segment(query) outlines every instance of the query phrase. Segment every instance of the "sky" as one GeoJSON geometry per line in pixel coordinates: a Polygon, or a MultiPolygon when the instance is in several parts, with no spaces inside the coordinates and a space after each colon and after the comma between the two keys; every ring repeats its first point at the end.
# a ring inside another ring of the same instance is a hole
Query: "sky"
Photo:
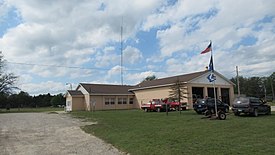
{"type": "Polygon", "coordinates": [[[69,0],[0,0],[0,49],[6,61],[5,72],[11,72],[19,76],[15,86],[32,95],[65,93],[71,86],[74,90],[79,83],[121,84],[121,48],[123,55],[123,85],[135,85],[148,76],[154,75],[158,78],[173,76],[205,70],[209,63],[211,53],[200,54],[208,45],[211,39],[212,45],[215,70],[229,79],[236,76],[236,65],[240,69],[239,74],[244,77],[263,76],[270,76],[275,70],[275,5],[274,0],[240,0],[236,1],[228,0],[141,0],[69,0]]]}

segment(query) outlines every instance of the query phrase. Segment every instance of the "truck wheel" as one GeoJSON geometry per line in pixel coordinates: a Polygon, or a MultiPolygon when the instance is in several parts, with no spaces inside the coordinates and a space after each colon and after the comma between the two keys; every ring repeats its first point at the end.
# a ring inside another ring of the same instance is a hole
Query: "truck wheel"
{"type": "Polygon", "coordinates": [[[226,118],[226,114],[223,112],[219,112],[218,114],[218,118],[221,120],[225,120],[226,118]]]}
{"type": "Polygon", "coordinates": [[[207,110],[204,112],[205,116],[210,116],[211,114],[212,113],[208,110],[207,110]]]}
{"type": "Polygon", "coordinates": [[[226,108],[225,111],[227,114],[229,112],[229,108],[226,108]]]}
{"type": "Polygon", "coordinates": [[[241,114],[238,112],[234,112],[235,117],[236,116],[239,116],[241,114]]]}
{"type": "Polygon", "coordinates": [[[258,110],[256,109],[255,108],[253,113],[256,118],[258,115],[258,110]]]}
{"type": "Polygon", "coordinates": [[[175,108],[175,111],[179,111],[179,107],[177,105],[175,108]]]}
{"type": "Polygon", "coordinates": [[[157,112],[160,112],[162,110],[159,108],[157,108],[157,112]]]}
{"type": "Polygon", "coordinates": [[[148,112],[148,109],[146,108],[143,110],[146,112],[148,112]]]}

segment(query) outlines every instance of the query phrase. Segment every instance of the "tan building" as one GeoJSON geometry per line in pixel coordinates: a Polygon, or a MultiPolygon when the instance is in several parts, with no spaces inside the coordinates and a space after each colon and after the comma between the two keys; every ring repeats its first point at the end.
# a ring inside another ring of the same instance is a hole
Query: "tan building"
{"type": "Polygon", "coordinates": [[[118,109],[131,109],[138,108],[137,103],[135,100],[135,95],[131,92],[127,91],[132,88],[134,87],[132,86],[123,85],[118,85],[96,84],[92,84],[80,83],[76,89],[77,90],[71,91],[67,91],[66,95],[66,111],[85,110],[89,111],[96,110],[118,109]]]}
{"type": "MultiPolygon", "coordinates": [[[[203,72],[198,72],[182,75],[147,81],[142,82],[134,86],[117,85],[95,84],[79,84],[75,91],[68,91],[66,94],[66,106],[68,111],[75,110],[94,110],[117,109],[127,109],[140,108],[142,103],[146,103],[153,99],[161,99],[168,98],[172,87],[178,80],[185,88],[187,97],[183,102],[188,102],[188,108],[192,108],[193,104],[194,97],[199,98],[211,97],[214,98],[214,94],[213,83],[208,81],[207,76],[211,73],[208,71],[201,71],[203,72]]],[[[231,105],[233,101],[234,93],[233,89],[234,84],[219,73],[215,72],[216,79],[215,82],[216,97],[222,100],[222,101],[231,105]]]]}

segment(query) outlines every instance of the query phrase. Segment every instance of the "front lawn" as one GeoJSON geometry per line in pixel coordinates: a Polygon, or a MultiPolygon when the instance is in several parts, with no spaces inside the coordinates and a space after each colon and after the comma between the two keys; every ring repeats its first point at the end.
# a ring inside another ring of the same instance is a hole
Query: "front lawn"
{"type": "Polygon", "coordinates": [[[150,112],[146,113],[139,110],[117,110],[115,111],[78,112],[72,112],[72,115],[77,117],[89,119],[93,121],[98,121],[97,125],[86,126],[82,128],[85,132],[93,134],[110,143],[122,151],[135,155],[156,154],[212,154],[274,154],[275,146],[275,114],[268,116],[262,115],[258,117],[253,117],[243,116],[237,117],[232,114],[228,115],[225,121],[217,120],[201,119],[203,115],[198,115],[193,111],[183,111],[181,115],[177,112],[170,112],[168,116],[164,113],[150,112]]]}

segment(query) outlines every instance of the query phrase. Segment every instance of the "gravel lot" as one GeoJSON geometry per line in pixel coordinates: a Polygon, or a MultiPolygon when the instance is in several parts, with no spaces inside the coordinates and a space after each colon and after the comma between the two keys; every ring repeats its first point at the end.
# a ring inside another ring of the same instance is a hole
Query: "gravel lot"
{"type": "Polygon", "coordinates": [[[65,114],[36,113],[11,113],[7,114],[0,114],[0,154],[3,155],[70,155],[74,154],[87,155],[112,155],[123,154],[115,148],[109,144],[107,144],[98,138],[92,135],[87,134],[79,128],[80,126],[87,125],[87,122],[83,122],[77,119],[72,118],[65,114]]]}

